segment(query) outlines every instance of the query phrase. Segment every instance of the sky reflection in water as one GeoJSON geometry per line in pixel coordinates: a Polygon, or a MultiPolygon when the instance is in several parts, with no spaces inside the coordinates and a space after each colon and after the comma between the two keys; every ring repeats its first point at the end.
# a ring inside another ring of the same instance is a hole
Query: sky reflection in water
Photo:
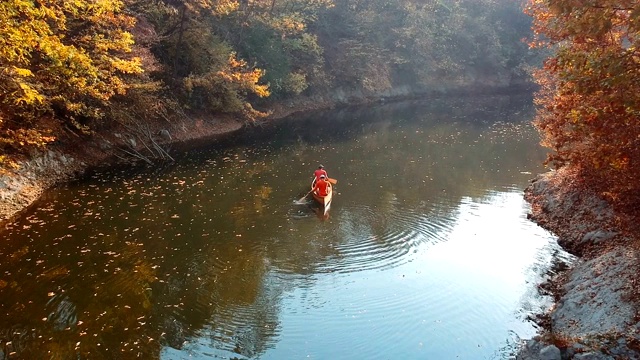
{"type": "Polygon", "coordinates": [[[0,265],[0,309],[6,318],[0,321],[0,350],[33,359],[53,353],[61,357],[113,358],[117,354],[167,359],[199,358],[280,359],[500,359],[508,357],[519,337],[532,336],[534,328],[525,318],[544,304],[534,287],[553,261],[569,261],[548,233],[526,220],[527,206],[522,199],[522,188],[540,171],[544,153],[528,121],[531,116],[530,99],[515,96],[405,103],[317,114],[255,131],[182,155],[179,163],[154,169],[114,171],[47,192],[40,203],[11,224],[4,232],[10,241],[0,244],[0,255],[9,260],[0,265]],[[328,220],[317,218],[312,203],[294,204],[308,190],[309,176],[320,161],[339,184],[328,220]]]}

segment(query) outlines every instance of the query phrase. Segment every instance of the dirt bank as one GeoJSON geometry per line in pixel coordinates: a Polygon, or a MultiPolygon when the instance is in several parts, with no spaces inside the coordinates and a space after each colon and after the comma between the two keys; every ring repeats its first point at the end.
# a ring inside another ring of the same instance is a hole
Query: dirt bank
{"type": "MultiPolygon", "coordinates": [[[[81,174],[90,167],[103,166],[123,161],[124,154],[121,149],[126,148],[122,143],[129,140],[129,136],[112,129],[107,132],[95,134],[88,138],[81,138],[65,139],[43,151],[33,153],[30,158],[19,161],[16,167],[2,169],[0,173],[0,222],[7,222],[23,210],[35,202],[46,189],[69,180],[81,174]]],[[[199,117],[195,117],[169,127],[164,124],[155,124],[156,129],[152,129],[153,134],[159,134],[163,130],[170,136],[162,136],[158,135],[153,139],[162,146],[174,143],[185,143],[192,140],[217,136],[233,132],[241,128],[244,123],[236,119],[228,118],[207,119],[199,117]]],[[[144,152],[144,145],[138,142],[137,147],[140,152],[144,152]]],[[[125,155],[131,160],[131,156],[125,155]]]]}
{"type": "Polygon", "coordinates": [[[638,278],[640,274],[640,256],[637,235],[624,230],[628,222],[637,221],[631,216],[622,216],[613,212],[609,204],[585,188],[574,173],[567,169],[538,176],[525,191],[525,199],[532,204],[530,219],[557,235],[559,244],[578,258],[568,269],[555,276],[547,284],[541,284],[541,289],[554,297],[555,305],[539,318],[543,329],[539,336],[528,342],[518,356],[517,360],[606,359],[640,359],[640,331],[638,278]]]}
{"type": "MultiPolygon", "coordinates": [[[[133,141],[139,153],[145,153],[147,144],[141,144],[140,138],[120,129],[110,129],[98,132],[87,138],[82,138],[66,132],[58,142],[45,150],[31,154],[29,158],[22,159],[16,167],[0,169],[0,223],[6,223],[22,211],[34,203],[46,189],[77,177],[89,168],[100,166],[108,166],[123,161],[122,156],[132,160],[131,156],[122,152],[123,148],[130,151],[129,144],[133,141]]],[[[232,133],[247,125],[243,120],[229,116],[218,116],[214,117],[204,114],[200,116],[194,115],[175,124],[168,124],[163,121],[156,124],[149,124],[148,132],[153,135],[153,141],[164,147],[171,145],[185,145],[180,147],[189,147],[190,142],[216,141],[210,139],[232,133]]],[[[298,112],[325,109],[335,106],[336,102],[328,98],[301,98],[295,101],[271,105],[269,109],[264,109],[270,114],[264,121],[274,121],[298,112]]],[[[363,98],[351,103],[364,103],[376,100],[363,98]]]]}

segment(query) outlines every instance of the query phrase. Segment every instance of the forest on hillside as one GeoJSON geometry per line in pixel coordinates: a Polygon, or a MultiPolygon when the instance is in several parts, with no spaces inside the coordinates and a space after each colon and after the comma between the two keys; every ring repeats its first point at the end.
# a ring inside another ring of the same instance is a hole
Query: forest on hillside
{"type": "Polygon", "coordinates": [[[539,112],[534,121],[551,153],[548,164],[571,167],[581,173],[583,180],[612,201],[634,207],[640,200],[640,97],[640,2],[629,0],[397,0],[114,0],[9,0],[0,2],[0,167],[7,167],[14,155],[27,155],[62,138],[82,140],[109,129],[125,129],[150,137],[148,124],[162,122],[169,127],[194,116],[226,114],[250,123],[265,117],[270,106],[303,98],[312,99],[336,92],[383,96],[398,87],[431,90],[443,86],[525,84],[535,66],[534,78],[541,88],[535,97],[539,112]]]}
{"type": "Polygon", "coordinates": [[[0,164],[12,154],[25,154],[59,139],[62,131],[80,138],[111,128],[144,129],[146,123],[162,121],[172,125],[194,114],[227,114],[252,122],[264,117],[271,104],[301,97],[313,98],[337,89],[377,95],[401,85],[427,89],[438,84],[466,84],[498,79],[504,84],[527,82],[530,66],[539,61],[539,51],[530,49],[522,39],[530,37],[532,18],[523,13],[523,2],[509,0],[191,0],[125,0],[105,1],[83,0],[7,0],[0,4],[0,164]]]}

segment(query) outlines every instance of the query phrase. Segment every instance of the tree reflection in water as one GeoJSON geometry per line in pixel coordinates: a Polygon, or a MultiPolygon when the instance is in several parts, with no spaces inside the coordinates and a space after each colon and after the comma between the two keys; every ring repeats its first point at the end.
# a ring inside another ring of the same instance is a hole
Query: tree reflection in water
{"type": "Polygon", "coordinates": [[[0,358],[51,359],[173,358],[207,356],[254,358],[264,356],[280,342],[282,303],[295,289],[312,288],[320,275],[394,268],[411,260],[409,255],[422,244],[441,242],[462,198],[480,199],[490,191],[524,185],[545,157],[526,121],[530,118],[529,98],[496,97],[436,100],[347,109],[295,119],[235,136],[208,148],[189,150],[177,163],[159,168],[112,170],[47,192],[38,203],[5,227],[0,245],[0,289],[1,293],[0,358]],[[310,216],[295,217],[292,202],[308,187],[309,174],[318,162],[323,162],[342,183],[328,215],[310,204],[310,216]],[[320,126],[330,120],[332,127],[320,126]]]}

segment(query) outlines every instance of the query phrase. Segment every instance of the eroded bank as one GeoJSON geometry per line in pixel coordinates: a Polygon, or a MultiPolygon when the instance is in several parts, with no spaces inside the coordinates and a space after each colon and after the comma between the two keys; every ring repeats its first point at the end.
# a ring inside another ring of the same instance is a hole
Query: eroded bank
{"type": "Polygon", "coordinates": [[[636,221],[632,217],[616,214],[608,204],[595,194],[584,188],[574,173],[565,169],[547,173],[537,177],[525,191],[525,198],[532,206],[530,219],[558,236],[560,246],[579,257],[570,268],[555,275],[545,284],[541,284],[541,289],[554,297],[555,304],[547,314],[542,314],[540,320],[543,330],[538,337],[529,341],[516,359],[522,360],[545,359],[640,359],[640,323],[638,318],[639,300],[637,283],[640,266],[638,236],[625,230],[625,222],[636,221]]]}

